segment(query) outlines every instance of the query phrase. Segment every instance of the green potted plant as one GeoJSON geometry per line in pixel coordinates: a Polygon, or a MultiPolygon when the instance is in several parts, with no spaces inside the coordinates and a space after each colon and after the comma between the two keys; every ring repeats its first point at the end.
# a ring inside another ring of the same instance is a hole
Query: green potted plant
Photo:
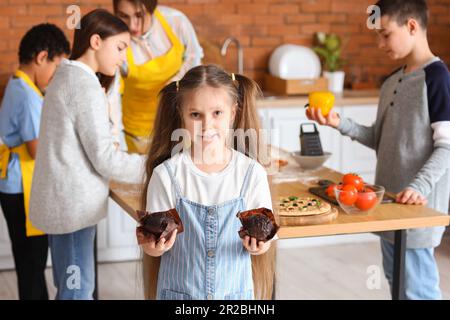
{"type": "Polygon", "coordinates": [[[342,92],[344,87],[344,83],[345,73],[341,69],[344,61],[340,58],[341,52],[342,43],[341,38],[337,35],[332,33],[328,34],[323,32],[319,32],[315,34],[315,41],[316,45],[313,49],[321,58],[323,65],[324,70],[323,74],[328,80],[328,87],[330,91],[335,92],[342,92]]]}

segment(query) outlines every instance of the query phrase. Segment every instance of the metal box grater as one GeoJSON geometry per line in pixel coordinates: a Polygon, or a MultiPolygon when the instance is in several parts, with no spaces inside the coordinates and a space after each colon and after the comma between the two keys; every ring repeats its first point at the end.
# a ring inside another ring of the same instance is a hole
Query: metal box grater
{"type": "Polygon", "coordinates": [[[300,125],[300,137],[301,151],[301,155],[306,156],[323,156],[323,151],[320,138],[320,134],[315,123],[304,123],[300,125]]]}

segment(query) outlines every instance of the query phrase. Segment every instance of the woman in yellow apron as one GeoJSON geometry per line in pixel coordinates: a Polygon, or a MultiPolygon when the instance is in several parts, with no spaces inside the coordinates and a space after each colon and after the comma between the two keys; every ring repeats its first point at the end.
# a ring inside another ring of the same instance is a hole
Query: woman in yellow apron
{"type": "Polygon", "coordinates": [[[113,0],[114,12],[129,26],[132,37],[132,42],[127,53],[127,62],[121,70],[122,78],[121,88],[122,96],[122,119],[124,127],[125,137],[129,152],[135,152],[144,153],[153,129],[153,124],[155,119],[159,92],[168,82],[180,79],[189,69],[200,64],[203,52],[199,44],[193,27],[185,15],[177,10],[162,6],[157,6],[157,0],[113,0]]]}
{"type": "Polygon", "coordinates": [[[61,30],[53,25],[43,24],[34,27],[28,31],[21,41],[19,54],[20,66],[9,81],[5,91],[0,110],[0,138],[4,144],[0,145],[0,204],[7,223],[18,281],[18,291],[20,300],[39,299],[48,299],[48,295],[44,273],[46,266],[48,250],[48,240],[46,235],[32,225],[29,219],[29,202],[34,166],[34,159],[37,146],[41,111],[43,102],[43,96],[40,88],[46,88],[61,58],[69,53],[69,43],[61,30]]]}

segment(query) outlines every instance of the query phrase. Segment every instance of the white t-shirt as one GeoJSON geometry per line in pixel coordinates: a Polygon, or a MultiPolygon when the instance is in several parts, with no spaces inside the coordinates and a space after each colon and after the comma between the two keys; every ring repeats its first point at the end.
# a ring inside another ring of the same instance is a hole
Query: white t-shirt
{"type": "MultiPolygon", "coordinates": [[[[252,160],[240,152],[233,150],[232,154],[232,158],[228,165],[221,171],[216,173],[206,173],[197,168],[188,153],[180,152],[168,160],[172,170],[180,187],[182,197],[189,199],[191,201],[208,206],[222,203],[239,197],[246,173],[252,160]]],[[[175,207],[176,203],[176,191],[165,165],[161,164],[155,168],[149,183],[147,194],[147,202],[146,211],[153,212],[165,211],[175,207]]],[[[255,163],[253,170],[248,183],[247,191],[244,195],[246,210],[254,209],[262,207],[272,209],[272,205],[270,191],[266,171],[259,163],[255,163]]]]}

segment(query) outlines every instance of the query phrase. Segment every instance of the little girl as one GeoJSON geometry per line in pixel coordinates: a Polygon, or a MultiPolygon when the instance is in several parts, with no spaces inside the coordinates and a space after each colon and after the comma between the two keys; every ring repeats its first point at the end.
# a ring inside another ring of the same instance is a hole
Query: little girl
{"type": "Polygon", "coordinates": [[[108,105],[105,93],[117,68],[125,59],[125,53],[130,41],[130,35],[127,25],[107,11],[98,9],[87,14],[81,20],[81,28],[75,30],[71,60],[63,60],[47,90],[44,101],[39,144],[30,201],[30,216],[34,225],[48,234],[53,266],[54,281],[57,288],[57,299],[91,299],[95,283],[94,260],[94,241],[97,223],[106,216],[107,210],[110,179],[133,183],[141,182],[144,160],[142,156],[132,155],[119,151],[111,134],[108,118],[108,105]]]}
{"type": "Polygon", "coordinates": [[[153,139],[149,152],[146,167],[146,182],[143,197],[143,207],[150,212],[165,211],[176,207],[184,226],[184,232],[177,235],[175,231],[167,242],[163,239],[144,244],[144,285],[147,298],[184,300],[189,299],[240,299],[269,298],[272,290],[274,256],[266,253],[271,245],[270,241],[257,243],[256,239],[247,237],[241,240],[238,234],[241,224],[236,216],[237,212],[263,207],[272,208],[271,197],[265,169],[256,161],[245,155],[247,147],[259,146],[259,129],[255,100],[260,91],[255,82],[241,75],[228,74],[215,65],[193,67],[179,82],[172,82],[161,91],[153,139]],[[231,143],[230,132],[236,130],[252,132],[244,150],[235,150],[231,143]],[[188,142],[183,141],[188,147],[180,152],[176,152],[177,141],[170,137],[177,135],[179,131],[188,133],[188,142]]]}

